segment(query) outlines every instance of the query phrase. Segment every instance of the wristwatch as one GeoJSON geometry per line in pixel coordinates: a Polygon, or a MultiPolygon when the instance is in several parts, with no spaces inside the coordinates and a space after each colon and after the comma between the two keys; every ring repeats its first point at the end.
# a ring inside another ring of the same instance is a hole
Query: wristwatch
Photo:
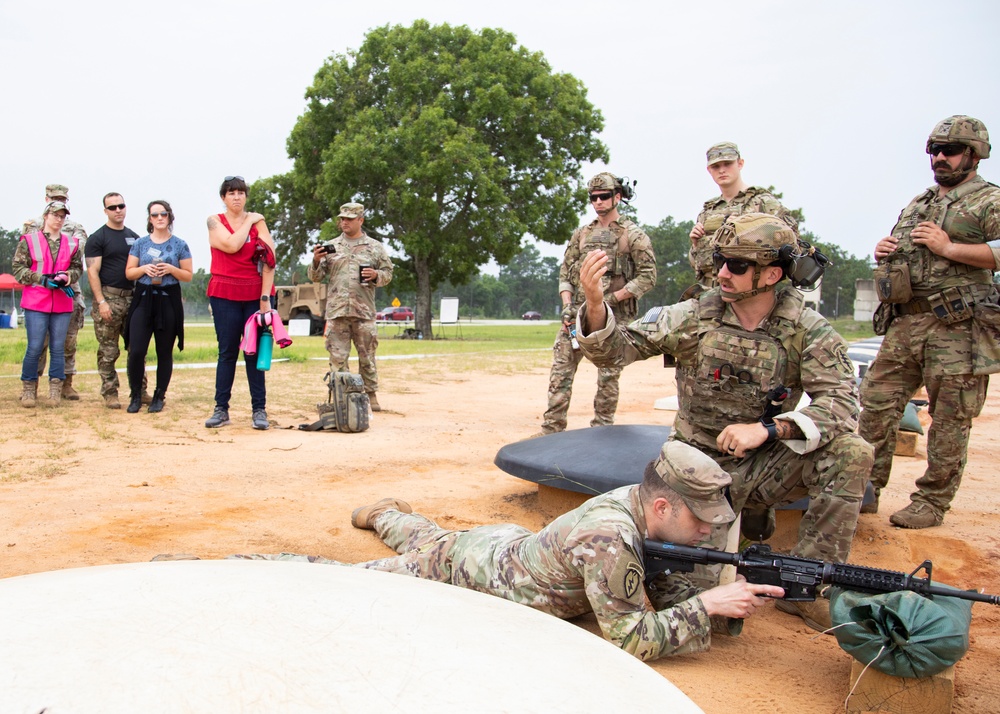
{"type": "Polygon", "coordinates": [[[270,296],[268,295],[262,295],[260,299],[261,301],[265,300],[270,301],[270,296]]]}
{"type": "Polygon", "coordinates": [[[764,426],[767,431],[767,442],[772,442],[778,440],[778,434],[776,426],[773,421],[767,422],[762,418],[758,421],[764,426]]]}

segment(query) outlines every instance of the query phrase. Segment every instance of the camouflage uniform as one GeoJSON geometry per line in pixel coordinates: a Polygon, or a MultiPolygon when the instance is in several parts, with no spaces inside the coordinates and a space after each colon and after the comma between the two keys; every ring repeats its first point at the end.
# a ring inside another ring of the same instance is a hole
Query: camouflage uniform
{"type": "Polygon", "coordinates": [[[377,328],[375,318],[374,285],[360,283],[360,266],[365,265],[378,271],[377,286],[386,286],[392,279],[393,265],[382,243],[364,235],[352,241],[342,234],[331,242],[337,250],[322,257],[318,267],[308,269],[308,279],[313,282],[320,282],[329,275],[326,308],[326,347],[330,355],[331,371],[347,371],[352,339],[358,352],[359,371],[363,379],[366,393],[375,393],[378,389],[378,378],[375,359],[378,342],[377,328]]]}
{"type": "MultiPolygon", "coordinates": [[[[79,329],[84,325],[85,304],[78,279],[70,285],[74,292],[74,309],[65,343],[65,373],[67,377],[76,373],[75,359],[79,329]]],[[[63,225],[62,232],[78,239],[80,255],[84,255],[86,242],[88,235],[80,223],[66,219],[63,225]]],[[[34,219],[30,219],[24,222],[22,234],[26,234],[40,230],[44,223],[44,216],[34,219]]],[[[48,337],[46,336],[41,357],[39,363],[39,378],[43,375],[46,366],[48,337]]]]}
{"type": "MultiPolygon", "coordinates": [[[[398,573],[451,584],[497,596],[561,618],[569,618],[593,611],[606,639],[642,660],[672,655],[700,652],[710,648],[711,622],[696,588],[681,575],[660,575],[648,590],[642,587],[645,572],[641,556],[646,529],[644,513],[637,486],[626,486],[599,496],[561,516],[537,534],[514,524],[484,526],[465,531],[449,531],[420,515],[388,510],[374,518],[374,528],[381,539],[401,555],[359,564],[355,567],[398,573]]],[[[240,556],[236,558],[337,563],[320,557],[285,554],[240,556]]]]}
{"type": "Polygon", "coordinates": [[[727,201],[720,195],[705,202],[695,222],[704,225],[705,235],[692,244],[689,253],[689,261],[696,274],[696,281],[707,289],[715,284],[715,272],[712,259],[714,248],[714,235],[729,216],[751,213],[764,213],[776,216],[797,231],[797,219],[766,189],[754,185],[736,195],[731,201],[727,201]]]}
{"type": "MultiPolygon", "coordinates": [[[[734,476],[731,494],[735,511],[747,508],[757,511],[809,497],[809,506],[802,519],[795,555],[846,562],[872,458],[871,447],[855,433],[859,413],[853,365],[846,355],[846,344],[821,315],[803,306],[802,293],[787,285],[776,290],[776,304],[769,316],[753,332],[743,328],[730,305],[722,301],[718,287],[680,304],[653,308],[639,320],[620,330],[612,313],[603,328],[579,339],[582,350],[595,364],[624,367],[635,360],[665,354],[675,361],[680,407],[671,437],[696,446],[734,476]],[[767,391],[780,384],[792,390],[776,420],[788,419],[798,426],[805,439],[766,442],[742,459],[717,450],[716,436],[729,424],[756,422],[764,413],[767,391]],[[725,364],[750,373],[749,380],[720,377],[718,370],[725,364]],[[808,407],[795,411],[803,392],[812,399],[808,407]]],[[[724,548],[725,532],[718,528],[712,543],[724,548]]]]}
{"type": "Polygon", "coordinates": [[[917,491],[910,496],[913,503],[929,505],[939,524],[958,490],[964,470],[972,419],[979,415],[985,401],[989,373],[1000,371],[997,362],[975,369],[976,354],[988,347],[986,334],[975,340],[981,313],[995,307],[997,296],[991,270],[953,262],[912,241],[909,233],[923,220],[939,225],[954,243],[979,244],[1000,239],[1000,189],[977,176],[955,187],[939,198],[936,184],[916,197],[901,213],[891,234],[899,241],[896,251],[886,260],[907,264],[914,298],[906,304],[882,304],[893,315],[879,353],[867,371],[861,387],[862,412],[859,433],[876,448],[871,480],[877,492],[888,484],[895,446],[897,427],[905,407],[921,384],[926,386],[932,420],[927,439],[927,470],[916,482],[917,491]],[[929,301],[948,289],[956,289],[967,305],[975,305],[975,321],[970,311],[966,318],[948,325],[936,316],[929,301]]]}
{"type": "MultiPolygon", "coordinates": [[[[579,278],[580,263],[590,250],[602,249],[615,256],[614,265],[603,278],[605,295],[619,319],[626,322],[637,315],[637,300],[656,285],[656,264],[650,239],[635,223],[623,217],[603,228],[597,219],[575,231],[567,245],[559,276],[559,292],[570,292],[573,297],[570,308],[574,309],[585,301],[579,278]],[[610,295],[625,287],[635,298],[618,303],[610,295]]],[[[573,349],[571,336],[561,327],[556,337],[548,391],[548,407],[543,418],[542,431],[550,433],[566,430],[567,416],[575,375],[583,356],[579,349],[573,349]]],[[[594,416],[590,426],[613,424],[619,396],[620,367],[600,367],[598,371],[597,391],[594,400],[594,416]]]]}

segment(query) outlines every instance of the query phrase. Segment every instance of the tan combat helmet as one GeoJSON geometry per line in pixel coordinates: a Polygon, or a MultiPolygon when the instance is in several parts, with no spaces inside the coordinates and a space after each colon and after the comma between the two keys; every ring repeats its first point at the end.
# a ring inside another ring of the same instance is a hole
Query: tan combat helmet
{"type": "Polygon", "coordinates": [[[621,184],[617,178],[612,174],[608,172],[601,172],[593,177],[588,183],[588,192],[607,190],[621,193],[621,184]]]}
{"type": "Polygon", "coordinates": [[[980,120],[966,115],[955,115],[941,121],[935,126],[927,140],[925,149],[929,154],[931,143],[957,143],[970,147],[978,159],[989,159],[991,146],[987,129],[980,120]]]}
{"type": "MultiPolygon", "coordinates": [[[[774,286],[757,287],[761,273],[761,267],[782,260],[782,248],[786,246],[791,247],[785,251],[789,256],[798,249],[798,237],[795,231],[775,216],[761,213],[748,213],[728,218],[716,234],[714,240],[714,252],[718,256],[745,260],[754,264],[753,290],[727,296],[740,300],[774,289],[774,286]]],[[[717,271],[722,264],[717,261],[717,271]]]]}

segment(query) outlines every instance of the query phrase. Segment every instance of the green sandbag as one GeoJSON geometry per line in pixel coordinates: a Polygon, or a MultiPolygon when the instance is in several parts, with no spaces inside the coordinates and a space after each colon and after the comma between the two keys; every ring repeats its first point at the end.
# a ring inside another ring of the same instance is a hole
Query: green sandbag
{"type": "Polygon", "coordinates": [[[912,678],[927,677],[938,673],[957,662],[968,650],[972,602],[953,597],[939,596],[926,596],[910,591],[870,594],[833,587],[831,591],[830,611],[835,635],[841,647],[859,661],[889,675],[912,678]]]}
{"type": "Polygon", "coordinates": [[[903,431],[914,432],[923,436],[924,431],[918,417],[918,412],[917,408],[912,402],[908,402],[904,410],[904,413],[899,423],[899,430],[903,431]]]}

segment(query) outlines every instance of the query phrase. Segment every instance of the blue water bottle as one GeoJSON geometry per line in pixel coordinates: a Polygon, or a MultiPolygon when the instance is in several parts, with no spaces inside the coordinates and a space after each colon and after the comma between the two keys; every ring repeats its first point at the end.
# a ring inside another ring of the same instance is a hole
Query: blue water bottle
{"type": "Polygon", "coordinates": [[[257,369],[261,371],[268,371],[271,366],[274,340],[270,328],[264,328],[259,335],[257,358],[257,369]]]}

